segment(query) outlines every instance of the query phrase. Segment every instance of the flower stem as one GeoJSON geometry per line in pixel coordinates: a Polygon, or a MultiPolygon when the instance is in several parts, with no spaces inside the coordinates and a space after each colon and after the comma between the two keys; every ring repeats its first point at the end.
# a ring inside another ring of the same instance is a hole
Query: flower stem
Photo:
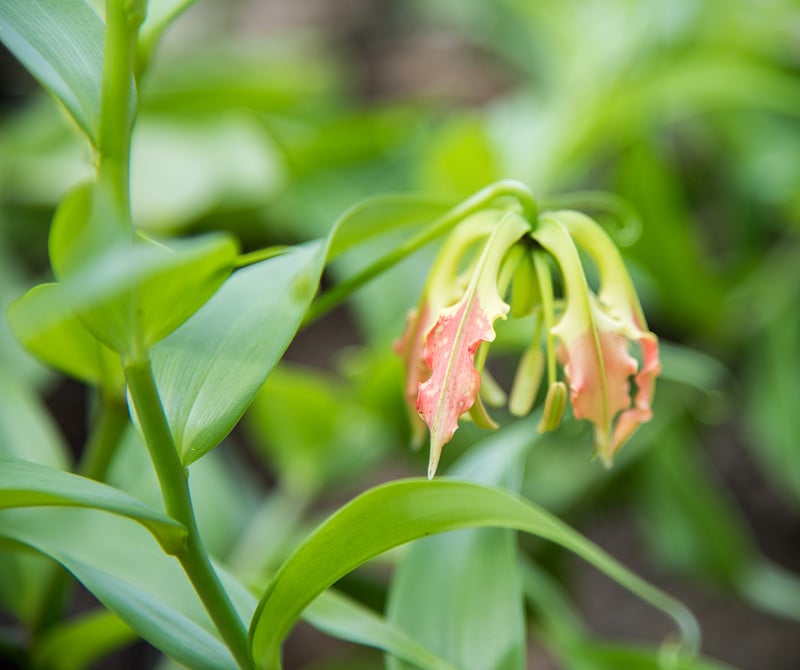
{"type": "Polygon", "coordinates": [[[129,165],[131,140],[135,105],[132,74],[137,33],[142,18],[137,12],[131,12],[126,0],[106,0],[106,24],[98,146],[99,152],[99,179],[101,186],[108,189],[113,196],[118,216],[130,225],[129,165]]]}
{"type": "Polygon", "coordinates": [[[176,555],[223,639],[241,668],[248,670],[253,667],[247,639],[247,632],[219,578],[202,543],[194,514],[188,485],[187,472],[181,463],[158,393],[149,359],[145,357],[137,360],[126,361],[124,368],[129,390],[138,419],[159,480],[166,511],[170,516],[184,525],[188,532],[187,544],[176,555]]]}
{"type": "Polygon", "coordinates": [[[478,192],[454,208],[420,232],[396,246],[388,253],[354,276],[340,283],[319,297],[307,313],[303,325],[308,325],[344,301],[350,294],[376,276],[450,230],[462,220],[486,207],[494,201],[502,197],[512,197],[521,206],[524,217],[535,227],[538,216],[538,207],[534,198],[529,189],[522,183],[511,180],[505,180],[496,183],[478,192]]]}

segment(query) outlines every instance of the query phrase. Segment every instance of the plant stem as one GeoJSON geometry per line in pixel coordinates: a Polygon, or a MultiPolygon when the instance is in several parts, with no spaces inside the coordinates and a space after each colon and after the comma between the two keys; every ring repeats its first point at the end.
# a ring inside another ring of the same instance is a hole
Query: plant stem
{"type": "Polygon", "coordinates": [[[134,89],[132,77],[136,38],[141,17],[129,13],[126,0],[106,0],[106,24],[99,135],[99,183],[113,195],[117,215],[129,225],[130,221],[129,170],[131,140],[135,103],[133,96],[134,89]]]}
{"type": "Polygon", "coordinates": [[[140,425],[158,477],[166,510],[170,516],[184,525],[188,532],[187,545],[176,555],[217,628],[241,668],[250,670],[253,666],[250,656],[246,630],[211,563],[208,555],[202,544],[191,501],[186,470],[182,465],[158,394],[149,359],[145,358],[127,361],[124,366],[126,379],[140,425]]]}
{"type": "MultiPolygon", "coordinates": [[[[126,379],[143,435],[157,474],[166,511],[171,517],[185,526],[188,534],[186,545],[179,550],[176,555],[223,639],[241,668],[248,670],[252,667],[246,630],[216,573],[200,538],[188,487],[187,473],[182,465],[172,437],[154,379],[146,346],[137,330],[138,325],[133,311],[130,345],[123,364],[126,379]]],[[[138,29],[144,17],[145,0],[106,0],[106,25],[100,118],[98,180],[101,205],[111,207],[111,221],[129,234],[133,232],[130,209],[129,170],[131,139],[135,110],[133,71],[138,29]]],[[[103,469],[105,465],[99,453],[87,467],[103,469]]],[[[101,210],[103,222],[109,220],[101,210]]]]}
{"type": "Polygon", "coordinates": [[[80,475],[99,481],[104,481],[109,467],[123,436],[128,423],[128,412],[123,399],[101,389],[97,410],[89,438],[84,448],[77,470],[80,475]]]}
{"type": "Polygon", "coordinates": [[[308,311],[303,325],[310,324],[341,303],[354,291],[379,274],[450,230],[460,221],[484,208],[493,201],[502,197],[511,197],[517,200],[526,219],[535,227],[538,217],[538,207],[529,189],[522,183],[511,180],[503,180],[479,191],[417,234],[395,247],[388,253],[354,276],[340,283],[319,297],[308,311]]]}

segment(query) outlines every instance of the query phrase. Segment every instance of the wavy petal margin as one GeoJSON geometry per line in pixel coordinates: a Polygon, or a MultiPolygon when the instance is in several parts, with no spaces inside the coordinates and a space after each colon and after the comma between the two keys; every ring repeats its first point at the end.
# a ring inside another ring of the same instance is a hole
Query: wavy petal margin
{"type": "Polygon", "coordinates": [[[510,212],[502,218],[483,248],[463,296],[456,304],[442,310],[432,328],[425,338],[424,355],[425,364],[431,371],[430,377],[420,385],[416,404],[417,410],[430,429],[431,441],[428,475],[431,479],[436,471],[443,446],[451,439],[458,426],[458,419],[474,405],[480,386],[480,374],[474,364],[475,354],[481,342],[492,342],[496,336],[492,325],[497,318],[504,318],[510,309],[500,296],[498,286],[498,275],[503,258],[518,240],[530,230],[529,224],[518,214],[510,212]]]}

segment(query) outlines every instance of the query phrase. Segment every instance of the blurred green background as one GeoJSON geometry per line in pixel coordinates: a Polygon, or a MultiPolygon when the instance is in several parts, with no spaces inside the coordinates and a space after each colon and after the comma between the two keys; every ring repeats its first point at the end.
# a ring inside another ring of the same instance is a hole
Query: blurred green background
{"type": "MultiPolygon", "coordinates": [[[[793,670],[800,664],[800,291],[800,7],[795,0],[567,0],[249,0],[199,0],[171,27],[142,80],[132,168],[134,220],[146,233],[166,237],[213,229],[232,230],[246,250],[320,237],[358,198],[384,191],[419,191],[457,200],[499,178],[519,178],[547,202],[572,202],[601,218],[621,244],[653,331],[663,339],[664,376],[657,389],[654,420],[627,446],[611,472],[590,459],[590,437],[582,425],[570,423],[532,448],[523,484],[525,494],[562,516],[632,568],[686,602],[702,621],[705,653],[739,668],[793,670]],[[637,225],[612,214],[622,206],[607,193],[619,194],[639,216],[637,225]]],[[[230,490],[229,504],[199,502],[215,550],[256,581],[284,555],[259,553],[257,533],[283,520],[284,552],[318,515],[377,481],[424,472],[424,455],[408,451],[399,364],[390,349],[417,297],[432,250],[424,250],[363,290],[345,307],[301,333],[222,454],[204,463],[213,490],[230,490]]],[[[91,173],[91,155],[66,117],[4,50],[0,55],[0,298],[3,308],[29,286],[48,277],[46,237],[53,209],[67,189],[91,173]]],[[[83,387],[44,370],[17,347],[4,320],[0,328],[0,438],[82,443],[91,398],[83,387]]],[[[593,636],[656,644],[668,631],[667,624],[612,583],[562,552],[533,544],[525,547],[565,589],[593,636]]],[[[354,668],[373,657],[301,627],[287,648],[287,667],[354,668]]],[[[558,642],[558,620],[532,598],[530,668],[578,667],[558,642]]],[[[377,608],[382,606],[386,575],[378,569],[352,576],[342,587],[377,608]]],[[[521,343],[510,327],[499,335],[495,375],[507,381],[521,343]]],[[[483,434],[467,428],[444,454],[448,463],[483,434]]],[[[368,249],[329,270],[328,284],[370,258],[368,249]]],[[[117,660],[135,667],[150,652],[141,648],[117,660]]],[[[136,490],[136,476],[120,466],[120,484],[136,490]]]]}

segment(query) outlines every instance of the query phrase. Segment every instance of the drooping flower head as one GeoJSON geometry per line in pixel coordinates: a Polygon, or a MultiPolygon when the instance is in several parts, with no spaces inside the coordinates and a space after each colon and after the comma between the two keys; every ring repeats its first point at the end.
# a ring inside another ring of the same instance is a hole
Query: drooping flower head
{"type": "MultiPolygon", "coordinates": [[[[495,384],[483,369],[487,344],[495,340],[494,322],[512,312],[516,317],[535,312],[544,328],[548,390],[539,430],[552,430],[559,424],[568,394],[574,416],[594,423],[596,451],[605,464],[610,464],[614,454],[642,423],[650,419],[655,380],[660,371],[657,339],[647,328],[636,294],[617,248],[597,223],[576,211],[545,212],[532,225],[518,209],[492,210],[467,217],[448,236],[434,264],[417,308],[410,313],[406,332],[396,346],[406,365],[406,394],[415,440],[421,440],[426,424],[430,434],[429,478],[434,475],[443,446],[453,437],[460,417],[467,416],[483,427],[496,427],[483,406],[480,393],[495,384]],[[600,288],[596,295],[587,283],[577,246],[594,260],[600,274],[600,288]],[[557,308],[550,273],[554,265],[562,279],[563,299],[557,308]],[[561,363],[565,381],[557,380],[556,359],[561,363]],[[630,353],[632,343],[638,347],[641,363],[630,353]],[[513,309],[504,301],[510,284],[513,309]]],[[[541,328],[537,328],[532,345],[522,357],[511,393],[510,410],[517,415],[529,412],[544,373],[545,359],[540,352],[541,328]]]]}

